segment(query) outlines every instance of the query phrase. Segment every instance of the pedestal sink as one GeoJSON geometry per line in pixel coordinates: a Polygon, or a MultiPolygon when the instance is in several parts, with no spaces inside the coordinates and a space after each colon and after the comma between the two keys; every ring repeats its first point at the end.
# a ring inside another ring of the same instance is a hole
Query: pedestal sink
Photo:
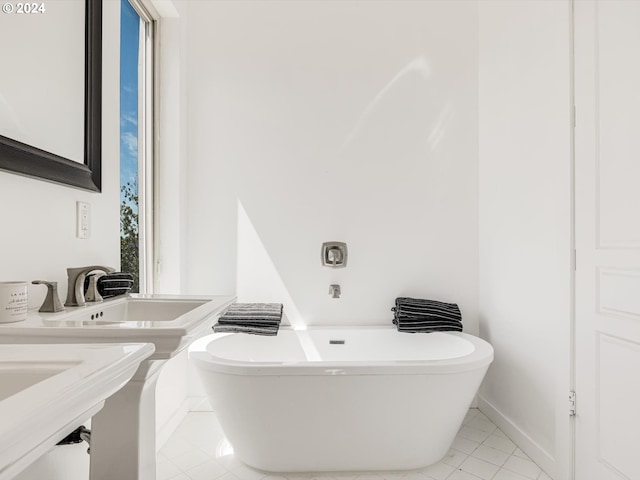
{"type": "Polygon", "coordinates": [[[127,383],[134,374],[140,362],[152,354],[154,345],[146,344],[101,345],[4,345],[0,350],[0,480],[11,479],[72,431],[102,408],[107,398],[127,383]]]}
{"type": "Polygon", "coordinates": [[[90,474],[90,480],[156,480],[155,467],[156,452],[155,437],[155,388],[160,370],[165,361],[181,351],[200,335],[209,331],[217,316],[236,300],[234,296],[211,296],[203,297],[160,295],[134,295],[118,297],[84,307],[69,308],[63,312],[50,314],[31,312],[24,322],[0,325],[0,343],[102,343],[147,342],[155,344],[155,353],[142,362],[131,380],[120,390],[106,401],[103,409],[93,417],[90,474]]]}

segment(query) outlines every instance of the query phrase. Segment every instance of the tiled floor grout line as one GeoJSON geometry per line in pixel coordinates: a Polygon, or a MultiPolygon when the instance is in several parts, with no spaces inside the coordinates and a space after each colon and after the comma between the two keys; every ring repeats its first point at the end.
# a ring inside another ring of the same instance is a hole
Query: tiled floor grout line
{"type": "Polygon", "coordinates": [[[190,412],[157,455],[158,467],[157,480],[552,480],[479,410],[470,408],[448,454],[441,462],[423,469],[404,472],[326,472],[310,474],[270,474],[252,469],[235,458],[213,412],[190,412]]]}

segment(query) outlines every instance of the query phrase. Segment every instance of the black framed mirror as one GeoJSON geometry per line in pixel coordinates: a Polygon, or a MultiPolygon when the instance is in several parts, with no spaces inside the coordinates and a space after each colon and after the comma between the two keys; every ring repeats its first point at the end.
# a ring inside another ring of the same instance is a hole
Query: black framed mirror
{"type": "Polygon", "coordinates": [[[0,169],[42,180],[96,192],[101,192],[101,127],[102,111],[101,107],[102,75],[102,0],[86,0],[85,5],[84,94],[84,163],[80,163],[22,142],[0,135],[0,169]]]}

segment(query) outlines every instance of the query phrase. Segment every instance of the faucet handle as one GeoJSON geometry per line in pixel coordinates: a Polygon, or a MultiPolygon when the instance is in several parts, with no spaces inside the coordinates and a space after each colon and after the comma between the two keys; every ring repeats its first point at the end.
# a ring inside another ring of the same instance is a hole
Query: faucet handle
{"type": "Polygon", "coordinates": [[[339,248],[335,247],[333,247],[328,249],[327,254],[327,258],[329,263],[330,262],[334,268],[337,264],[342,263],[342,252],[339,248]]]}
{"type": "Polygon", "coordinates": [[[57,289],[57,282],[52,282],[41,280],[34,280],[31,284],[43,284],[47,286],[47,292],[46,297],[42,305],[39,310],[39,312],[59,312],[65,310],[61,303],[58,296],[57,289]]]}
{"type": "Polygon", "coordinates": [[[87,289],[85,293],[85,301],[90,302],[100,302],[104,300],[99,291],[97,287],[97,282],[99,278],[107,274],[101,272],[94,274],[88,275],[85,280],[85,285],[87,289]]]}

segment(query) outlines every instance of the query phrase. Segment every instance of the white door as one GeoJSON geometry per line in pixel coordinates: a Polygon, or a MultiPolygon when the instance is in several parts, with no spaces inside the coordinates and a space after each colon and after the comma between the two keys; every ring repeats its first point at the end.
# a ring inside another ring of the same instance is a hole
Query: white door
{"type": "Polygon", "coordinates": [[[576,204],[576,389],[577,395],[575,480],[640,480],[640,0],[575,0],[575,82],[576,126],[575,130],[576,204]]]}

